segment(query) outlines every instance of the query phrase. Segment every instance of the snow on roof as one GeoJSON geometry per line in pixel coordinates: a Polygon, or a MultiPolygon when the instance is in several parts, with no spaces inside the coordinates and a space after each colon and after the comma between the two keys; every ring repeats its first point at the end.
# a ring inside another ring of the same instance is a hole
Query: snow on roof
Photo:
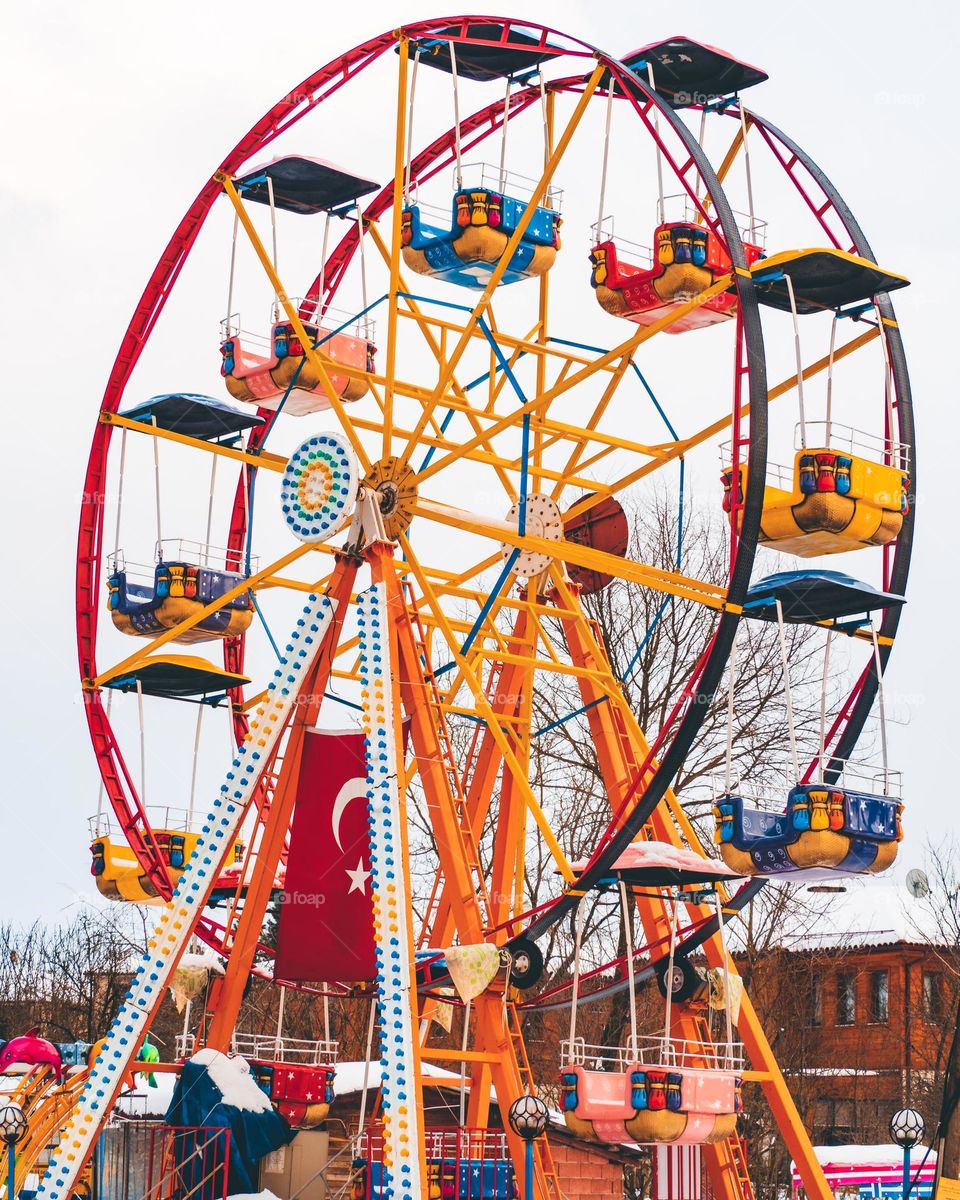
{"type": "Polygon", "coordinates": [[[806,888],[797,891],[798,910],[806,909],[792,922],[788,919],[784,922],[780,945],[792,949],[821,949],[835,947],[868,947],[890,945],[902,942],[916,944],[952,944],[953,940],[937,923],[934,904],[913,898],[903,884],[896,882],[866,882],[849,878],[839,879],[836,886],[844,889],[835,893],[824,893],[806,888]],[[810,918],[815,909],[816,918],[810,918]]]}
{"type": "Polygon", "coordinates": [[[806,1067],[799,1071],[785,1073],[804,1076],[854,1078],[879,1076],[881,1071],[874,1069],[864,1069],[853,1067],[806,1067]]]}
{"type": "Polygon", "coordinates": [[[210,1048],[198,1050],[189,1061],[206,1067],[210,1078],[221,1093],[223,1103],[243,1111],[256,1112],[269,1112],[272,1107],[268,1096],[259,1086],[253,1076],[248,1062],[239,1055],[229,1056],[220,1051],[210,1048]]]}
{"type": "MultiPolygon", "coordinates": [[[[838,1170],[848,1167],[867,1166],[882,1168],[889,1167],[900,1170],[903,1163],[903,1150],[895,1144],[867,1145],[813,1146],[814,1154],[822,1166],[838,1170]]],[[[927,1147],[919,1144],[911,1150],[911,1166],[915,1168],[919,1166],[927,1152],[927,1147]]],[[[932,1170],[936,1163],[937,1156],[935,1150],[930,1150],[924,1166],[932,1170]]],[[[795,1163],[790,1163],[793,1175],[797,1174],[795,1163]]]]}
{"type": "MultiPolygon", "coordinates": [[[[366,1064],[364,1061],[337,1062],[334,1088],[336,1096],[342,1096],[362,1091],[366,1064]]],[[[460,1078],[459,1074],[437,1066],[424,1060],[421,1064],[421,1074],[424,1079],[459,1087],[460,1078]]],[[[369,1064],[368,1079],[368,1087],[372,1089],[379,1087],[382,1078],[380,1062],[375,1060],[369,1064]]],[[[469,1087],[469,1077],[466,1085],[469,1087]]]]}

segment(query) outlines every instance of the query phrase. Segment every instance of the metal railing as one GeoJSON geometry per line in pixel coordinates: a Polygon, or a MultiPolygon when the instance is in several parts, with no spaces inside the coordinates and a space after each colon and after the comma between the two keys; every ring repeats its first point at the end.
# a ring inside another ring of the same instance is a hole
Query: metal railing
{"type": "MultiPolygon", "coordinates": [[[[482,1200],[491,1195],[503,1195],[501,1187],[513,1188],[514,1182],[512,1159],[506,1135],[503,1131],[468,1127],[428,1127],[424,1131],[426,1165],[432,1192],[459,1200],[482,1200]],[[490,1178],[489,1168],[493,1169],[496,1179],[490,1178]]],[[[363,1194],[366,1200],[386,1200],[389,1194],[381,1170],[376,1178],[371,1168],[374,1164],[382,1168],[385,1147],[383,1134],[380,1126],[374,1126],[355,1140],[356,1158],[365,1162],[363,1194]]]]}
{"type": "MultiPolygon", "coordinates": [[[[228,315],[220,321],[220,340],[224,341],[234,337],[242,337],[244,343],[252,344],[260,350],[268,357],[272,357],[273,353],[272,337],[267,335],[243,328],[239,311],[228,315]]],[[[275,319],[271,309],[271,324],[275,319]]]]}
{"type": "Polygon", "coordinates": [[[123,572],[126,576],[128,582],[135,582],[152,587],[155,581],[155,571],[156,563],[152,564],[126,561],[124,549],[118,548],[107,555],[107,568],[108,574],[123,572]]]}
{"type": "MultiPolygon", "coordinates": [[[[230,1052],[247,1059],[313,1066],[333,1064],[338,1060],[340,1042],[333,1040],[298,1039],[271,1035],[236,1032],[231,1039],[230,1052]]],[[[190,1058],[196,1050],[195,1034],[177,1035],[175,1046],[177,1059],[190,1058]]]]}
{"type": "MultiPolygon", "coordinates": [[[[765,481],[768,485],[775,486],[783,490],[792,491],[794,486],[795,474],[794,466],[785,464],[768,461],[766,465],[765,481]]],[[[733,452],[732,441],[722,442],[719,448],[721,466],[725,470],[730,470],[732,466],[733,452]]],[[[740,466],[746,465],[746,455],[748,451],[748,446],[741,444],[740,466]]]]}
{"type": "MultiPolygon", "coordinates": [[[[127,562],[124,549],[118,548],[108,554],[107,561],[109,573],[124,571],[129,578],[153,583],[156,563],[165,562],[185,562],[189,564],[241,575],[248,575],[246,550],[242,548],[227,548],[188,538],[170,538],[154,543],[154,564],[127,562]]],[[[250,572],[255,572],[259,566],[259,555],[250,555],[250,572]]]]}
{"type": "MultiPolygon", "coordinates": [[[[463,163],[462,168],[463,188],[473,187],[507,194],[510,198],[525,201],[529,200],[540,181],[540,177],[531,177],[514,171],[502,170],[498,165],[485,162],[463,163]]],[[[557,213],[561,211],[564,190],[554,185],[549,185],[544,196],[540,202],[540,206],[557,213]]],[[[453,189],[457,188],[456,169],[453,173],[453,189]]]]}
{"type": "MultiPolygon", "coordinates": [[[[686,192],[664,196],[663,203],[665,221],[670,223],[684,221],[693,224],[703,224],[702,215],[686,192]]],[[[731,210],[742,239],[762,249],[766,248],[768,222],[738,210],[731,210]]]]}
{"type": "Polygon", "coordinates": [[[618,253],[631,265],[641,266],[645,269],[652,268],[654,259],[652,247],[618,236],[615,232],[615,217],[611,214],[590,225],[591,241],[591,248],[603,242],[613,242],[618,253]]]}
{"type": "Polygon", "coordinates": [[[125,1121],[106,1128],[103,1137],[103,1147],[97,1163],[97,1194],[101,1200],[227,1200],[230,1129],[215,1127],[170,1128],[159,1122],[125,1121]]]}
{"type": "MultiPolygon", "coordinates": [[[[882,765],[858,760],[834,758],[828,750],[817,756],[817,769],[810,778],[809,784],[863,792],[872,795],[902,799],[902,770],[884,769],[882,765]],[[824,778],[828,767],[837,777],[828,783],[824,778]]],[[[739,796],[752,807],[765,812],[783,812],[787,796],[780,803],[771,799],[767,790],[755,790],[749,783],[745,786],[738,770],[732,775],[729,789],[723,776],[712,777],[707,781],[713,804],[730,794],[739,796]]]]}
{"type": "Polygon", "coordinates": [[[810,447],[834,450],[839,448],[847,450],[852,454],[866,457],[874,461],[889,461],[894,463],[903,456],[908,461],[910,446],[895,439],[861,430],[836,421],[819,420],[798,422],[795,427],[794,444],[797,451],[810,447]],[[823,430],[822,439],[810,435],[815,430],[823,430]]]}
{"type": "Polygon", "coordinates": [[[848,759],[834,759],[827,751],[818,761],[818,770],[809,782],[853,790],[895,799],[902,799],[902,770],[884,769],[881,765],[848,759]],[[829,784],[824,782],[824,774],[831,765],[836,768],[837,764],[841,765],[839,775],[835,781],[829,784]]]}
{"type": "MultiPolygon", "coordinates": [[[[145,809],[150,827],[153,831],[166,830],[181,833],[198,832],[206,817],[201,813],[190,814],[189,810],[167,806],[148,805],[145,809]]],[[[91,838],[108,837],[123,837],[123,831],[115,820],[112,813],[102,812],[87,819],[91,838]]]]}
{"type": "MultiPolygon", "coordinates": [[[[306,325],[319,326],[318,345],[321,349],[324,341],[335,334],[344,333],[370,341],[374,341],[376,326],[375,321],[347,310],[325,305],[319,298],[289,297],[291,305],[301,313],[301,319],[306,325]]],[[[250,346],[263,357],[272,359],[274,355],[272,334],[265,334],[244,328],[240,312],[233,312],[220,321],[220,342],[236,337],[240,338],[243,346],[250,346]]],[[[286,313],[278,301],[274,301],[269,311],[269,323],[271,330],[275,324],[286,321],[286,313]]],[[[445,215],[449,222],[449,210],[445,215]]]]}
{"type": "MultiPolygon", "coordinates": [[[[248,573],[246,549],[240,548],[229,548],[217,546],[191,539],[173,538],[163,540],[156,545],[156,561],[184,561],[191,564],[243,575],[248,573]]],[[[251,555],[249,561],[249,572],[257,571],[259,564],[259,556],[251,555]]]]}
{"type": "Polygon", "coordinates": [[[742,1070],[744,1065],[744,1050],[741,1042],[707,1042],[677,1039],[660,1035],[634,1038],[630,1037],[625,1045],[617,1047],[589,1045],[581,1037],[561,1042],[561,1066],[577,1065],[593,1071],[625,1072],[638,1065],[654,1068],[723,1070],[728,1071],[742,1070]]]}
{"type": "MultiPolygon", "coordinates": [[[[368,316],[360,316],[351,311],[326,305],[318,298],[295,298],[291,301],[298,309],[307,323],[323,327],[322,331],[325,336],[343,333],[370,341],[375,341],[376,322],[368,316]]],[[[320,347],[325,339],[320,337],[320,347]]]]}
{"type": "Polygon", "coordinates": [[[426,203],[417,199],[414,193],[407,203],[417,207],[423,217],[427,217],[427,224],[440,229],[445,232],[449,230],[452,217],[452,207],[445,207],[436,204],[426,203]]]}

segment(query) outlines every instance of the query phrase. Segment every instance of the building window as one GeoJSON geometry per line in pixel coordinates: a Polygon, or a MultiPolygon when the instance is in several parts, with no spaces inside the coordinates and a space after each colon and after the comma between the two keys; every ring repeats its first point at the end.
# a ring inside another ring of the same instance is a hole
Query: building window
{"type": "Polygon", "coordinates": [[[871,971],[871,1007],[870,1020],[875,1023],[886,1023],[889,1019],[889,976],[887,970],[871,971]]]}
{"type": "Polygon", "coordinates": [[[939,972],[923,971],[922,976],[922,1008],[924,1019],[931,1022],[939,1021],[942,1015],[942,1007],[941,984],[939,972]]]}
{"type": "Polygon", "coordinates": [[[811,1026],[821,1026],[823,1018],[823,999],[822,976],[816,975],[811,977],[809,996],[809,1019],[811,1026]]]}
{"type": "Polygon", "coordinates": [[[855,975],[851,973],[840,973],[837,977],[837,1013],[836,1024],[841,1025],[853,1025],[856,1021],[856,1012],[855,975]]]}

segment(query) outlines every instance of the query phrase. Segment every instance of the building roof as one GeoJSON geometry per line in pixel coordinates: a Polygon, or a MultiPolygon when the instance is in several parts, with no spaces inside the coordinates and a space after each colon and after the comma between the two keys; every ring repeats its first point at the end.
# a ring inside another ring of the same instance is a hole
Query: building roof
{"type": "Polygon", "coordinates": [[[783,921],[779,945],[789,950],[862,949],[898,945],[954,945],[957,941],[948,923],[938,918],[938,906],[933,895],[925,899],[913,898],[902,882],[868,882],[851,879],[840,879],[835,886],[844,890],[826,892],[815,890],[823,884],[795,890],[796,904],[794,912],[783,921]]]}
{"type": "MultiPolygon", "coordinates": [[[[902,1147],[892,1144],[868,1145],[814,1146],[813,1151],[820,1164],[831,1174],[857,1167],[865,1167],[883,1170],[888,1169],[896,1171],[902,1168],[904,1153],[902,1147]]],[[[909,1151],[910,1165],[915,1170],[923,1162],[931,1171],[936,1167],[937,1153],[923,1144],[918,1144],[909,1151]]],[[[791,1171],[795,1178],[798,1174],[795,1164],[791,1161],[791,1171]]]]}
{"type": "MultiPolygon", "coordinates": [[[[366,1064],[362,1061],[342,1061],[335,1064],[336,1074],[334,1084],[335,1095],[342,1096],[362,1091],[366,1064]]],[[[424,1060],[421,1064],[421,1076],[425,1082],[443,1086],[459,1087],[460,1075],[424,1060]]],[[[378,1060],[374,1059],[369,1065],[368,1078],[368,1086],[371,1091],[381,1085],[382,1069],[378,1060]]]]}

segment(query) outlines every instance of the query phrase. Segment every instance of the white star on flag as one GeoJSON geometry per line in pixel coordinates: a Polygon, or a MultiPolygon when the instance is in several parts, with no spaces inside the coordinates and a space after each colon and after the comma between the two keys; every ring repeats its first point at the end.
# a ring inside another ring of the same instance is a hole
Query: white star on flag
{"type": "Polygon", "coordinates": [[[346,870],[346,874],[351,881],[351,885],[348,891],[348,895],[357,889],[364,895],[366,894],[365,883],[371,873],[363,869],[363,862],[361,857],[355,870],[346,870]]]}

